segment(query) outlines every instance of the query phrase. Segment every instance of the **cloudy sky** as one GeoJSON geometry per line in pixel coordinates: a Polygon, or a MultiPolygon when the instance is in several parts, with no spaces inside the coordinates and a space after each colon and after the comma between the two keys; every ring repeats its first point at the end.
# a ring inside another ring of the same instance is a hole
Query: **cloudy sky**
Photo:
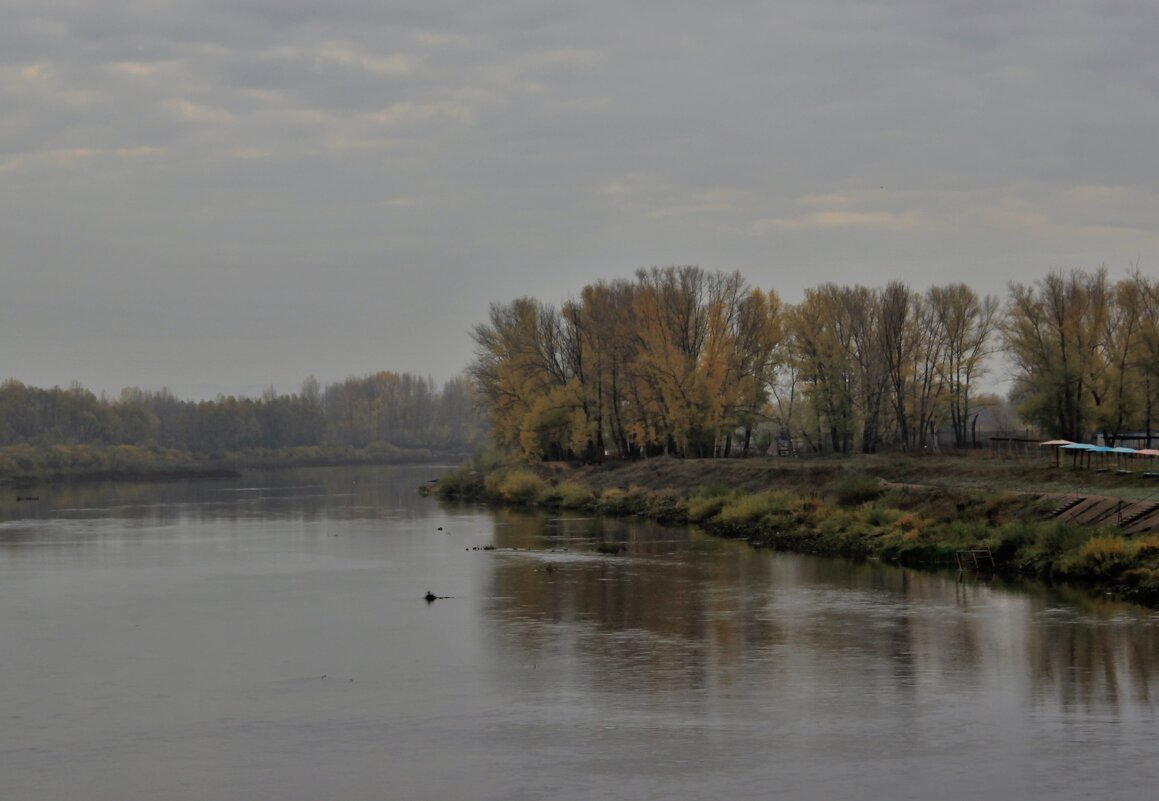
{"type": "Polygon", "coordinates": [[[470,327],[485,319],[489,304],[527,294],[557,304],[599,278],[629,277],[639,267],[687,264],[741,273],[795,302],[804,288],[828,281],[874,285],[901,278],[916,288],[963,279],[982,292],[1004,293],[1008,280],[1030,282],[1059,267],[1159,270],[1159,14],[1152,0],[817,0],[684,2],[456,0],[0,0],[0,376],[43,387],[80,382],[96,391],[168,387],[181,398],[296,390],[309,374],[325,383],[385,369],[449,379],[470,361],[470,327]]]}

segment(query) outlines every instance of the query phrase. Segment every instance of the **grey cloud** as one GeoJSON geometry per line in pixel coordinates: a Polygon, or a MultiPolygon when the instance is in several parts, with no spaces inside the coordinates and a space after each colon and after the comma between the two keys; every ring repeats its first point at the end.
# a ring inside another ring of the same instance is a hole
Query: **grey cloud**
{"type": "Polygon", "coordinates": [[[1150,152],[1159,115],[1158,15],[1146,3],[1059,4],[1045,0],[963,3],[910,0],[741,3],[398,2],[286,0],[34,3],[12,1],[0,13],[0,210],[0,361],[11,376],[39,384],[82,382],[115,390],[119,383],[242,391],[246,386],[291,388],[311,372],[326,380],[385,367],[450,377],[470,358],[468,331],[492,302],[530,293],[555,303],[590,281],[668,262],[737,270],[789,297],[822,280],[910,280],[918,286],[968,276],[984,291],[1000,291],[1009,277],[1032,281],[1050,267],[1154,260],[1159,173],[1150,152]],[[126,348],[141,358],[138,378],[131,359],[108,357],[126,348]]]}

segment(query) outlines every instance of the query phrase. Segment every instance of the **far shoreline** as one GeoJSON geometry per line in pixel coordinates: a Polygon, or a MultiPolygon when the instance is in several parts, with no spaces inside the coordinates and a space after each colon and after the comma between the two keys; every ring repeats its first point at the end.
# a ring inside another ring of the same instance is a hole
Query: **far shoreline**
{"type": "Polygon", "coordinates": [[[144,467],[48,470],[0,475],[0,487],[22,490],[40,486],[76,483],[121,482],[157,483],[187,481],[214,481],[240,478],[246,471],[339,467],[423,465],[442,466],[453,469],[469,456],[461,451],[436,452],[423,449],[407,450],[399,449],[391,453],[341,452],[317,456],[272,453],[232,455],[218,459],[191,459],[187,462],[175,461],[144,467]]]}

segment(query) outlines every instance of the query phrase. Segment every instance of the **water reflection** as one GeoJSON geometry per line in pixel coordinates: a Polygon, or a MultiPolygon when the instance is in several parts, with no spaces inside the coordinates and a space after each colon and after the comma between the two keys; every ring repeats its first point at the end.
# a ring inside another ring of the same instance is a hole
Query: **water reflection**
{"type": "Polygon", "coordinates": [[[435,471],[363,470],[281,472],[214,484],[43,487],[38,506],[0,498],[0,672],[0,703],[13,725],[0,728],[0,797],[31,798],[463,798],[715,797],[744,798],[1148,798],[1159,779],[1156,680],[1159,621],[1148,611],[1076,593],[859,563],[777,554],[643,522],[440,506],[414,492],[435,471]],[[617,556],[598,553],[598,543],[621,543],[617,556]],[[454,597],[424,604],[424,591],[454,597]]]}
{"type": "Polygon", "coordinates": [[[708,539],[692,530],[613,520],[549,518],[497,512],[490,577],[492,635],[507,646],[514,664],[539,664],[568,654],[588,684],[612,695],[695,693],[708,687],[727,688],[758,671],[793,685],[825,686],[845,702],[904,704],[939,695],[950,708],[992,693],[1023,692],[1028,702],[1040,707],[1117,713],[1127,704],[1154,712],[1159,626],[1151,612],[1071,592],[960,580],[957,575],[909,571],[872,561],[859,563],[751,551],[746,546],[708,539]],[[627,552],[616,557],[595,553],[596,542],[624,542],[627,552]],[[849,699],[845,688],[862,697],[849,699]]]}
{"type": "Polygon", "coordinates": [[[0,543],[18,541],[26,532],[61,521],[116,520],[125,526],[164,526],[182,523],[209,523],[248,520],[288,520],[297,521],[389,519],[410,518],[416,514],[414,501],[417,485],[447,469],[435,466],[403,469],[392,467],[294,469],[271,471],[249,471],[241,478],[147,483],[117,482],[86,482],[42,485],[36,489],[36,501],[17,501],[15,490],[0,494],[0,543]]]}

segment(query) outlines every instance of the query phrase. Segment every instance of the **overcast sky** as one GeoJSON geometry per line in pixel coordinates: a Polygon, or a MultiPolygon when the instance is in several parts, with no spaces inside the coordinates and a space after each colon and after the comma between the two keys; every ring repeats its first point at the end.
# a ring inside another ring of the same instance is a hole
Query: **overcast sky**
{"type": "Polygon", "coordinates": [[[515,0],[0,0],[0,377],[46,387],[77,381],[97,391],[167,387],[184,398],[296,390],[309,374],[326,383],[385,369],[449,379],[471,358],[470,331],[494,302],[529,295],[557,304],[595,280],[628,277],[639,267],[685,264],[741,273],[795,303],[805,288],[826,281],[877,286],[898,278],[918,289],[957,280],[1003,296],[1009,280],[1031,282],[1060,267],[1159,270],[1159,14],[1153,0],[1080,2],[1065,0],[834,0],[550,3],[515,0]]]}

